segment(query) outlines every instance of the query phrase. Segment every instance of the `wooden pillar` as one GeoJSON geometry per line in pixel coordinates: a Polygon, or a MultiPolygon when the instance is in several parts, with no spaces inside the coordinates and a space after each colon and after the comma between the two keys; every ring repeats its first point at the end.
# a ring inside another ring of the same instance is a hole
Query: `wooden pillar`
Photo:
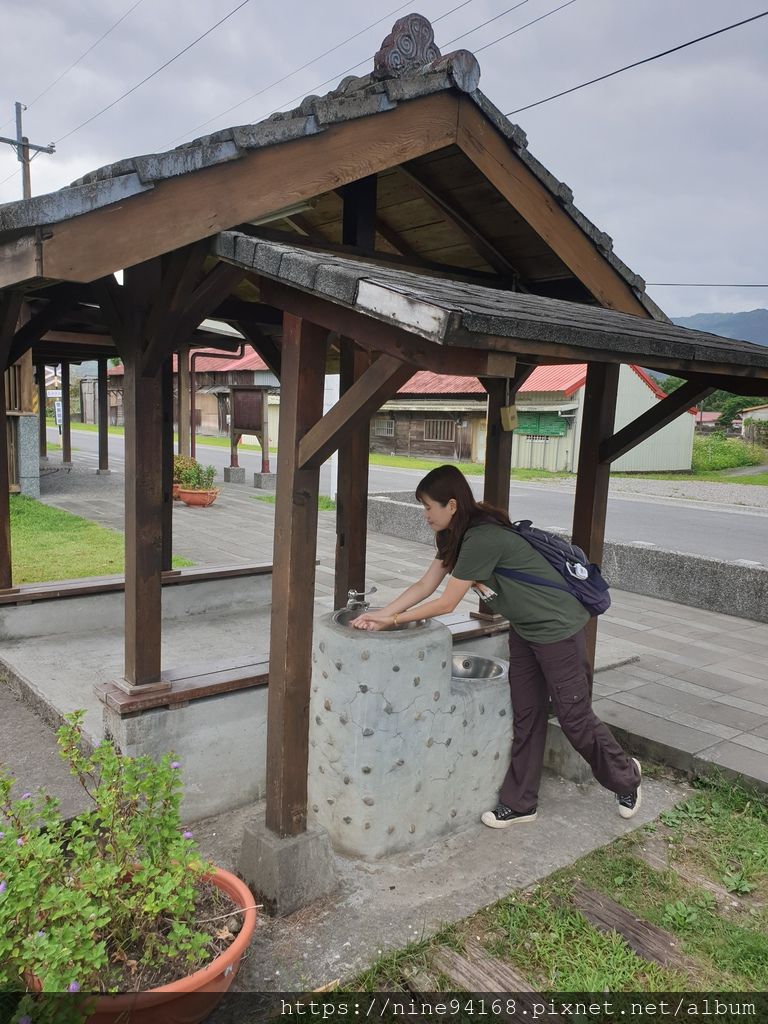
{"type": "Polygon", "coordinates": [[[161,564],[164,571],[172,570],[172,551],[173,543],[172,524],[173,502],[172,498],[173,482],[173,426],[173,367],[172,356],[164,361],[161,372],[162,404],[162,557],[161,564]]]}
{"type": "Polygon", "coordinates": [[[190,380],[189,365],[190,351],[189,346],[182,346],[178,352],[178,373],[177,377],[178,385],[178,454],[190,455],[191,424],[190,419],[190,380]]]}
{"type": "MultiPolygon", "coordinates": [[[[572,534],[572,541],[584,549],[591,560],[600,564],[603,552],[610,471],[610,463],[600,461],[599,447],[612,436],[616,406],[620,365],[606,363],[589,363],[587,373],[583,409],[572,534]]],[[[593,665],[597,632],[597,619],[592,619],[588,626],[588,651],[593,665]]]]}
{"type": "Polygon", "coordinates": [[[5,361],[0,359],[0,591],[12,587],[11,533],[10,522],[10,491],[8,445],[8,431],[6,411],[6,386],[5,361]]]}
{"type": "MultiPolygon", "coordinates": [[[[346,604],[349,589],[364,592],[367,548],[367,507],[369,468],[369,443],[370,423],[369,419],[338,447],[335,574],[334,597],[335,607],[340,608],[346,604]]],[[[372,253],[375,249],[377,192],[377,176],[371,175],[343,187],[340,191],[343,203],[342,242],[372,253]]],[[[346,392],[370,364],[370,358],[352,339],[342,338],[340,342],[340,396],[346,392]]]]}
{"type": "Polygon", "coordinates": [[[126,689],[156,683],[160,680],[161,662],[161,606],[163,466],[162,449],[162,392],[160,376],[143,377],[140,372],[140,359],[137,353],[124,353],[125,479],[125,675],[126,689]]]}
{"type": "Polygon", "coordinates": [[[71,465],[72,461],[71,444],[70,371],[70,364],[64,360],[61,365],[62,409],[62,461],[64,465],[71,465]]]}
{"type": "Polygon", "coordinates": [[[488,394],[488,404],[485,461],[483,500],[497,507],[508,509],[513,435],[512,431],[502,430],[500,410],[511,401],[514,393],[511,385],[504,379],[485,378],[482,382],[488,394]]]}
{"type": "Polygon", "coordinates": [[[38,395],[39,431],[39,455],[41,459],[47,459],[47,438],[46,405],[47,399],[46,378],[45,374],[46,368],[45,364],[40,363],[36,368],[38,395]]]}
{"type": "Polygon", "coordinates": [[[108,438],[108,385],[107,360],[102,358],[98,360],[98,374],[97,389],[98,409],[97,413],[98,429],[98,453],[99,461],[98,472],[104,474],[109,473],[108,438]]]}
{"type": "MultiPolygon", "coordinates": [[[[340,445],[338,452],[335,575],[334,600],[336,609],[346,605],[349,590],[364,591],[367,547],[367,508],[369,468],[369,420],[351,435],[351,437],[340,445]]],[[[340,395],[344,394],[363,373],[370,364],[370,356],[350,339],[342,338],[340,344],[340,395]]]]}
{"type": "Polygon", "coordinates": [[[319,467],[298,470],[298,446],[304,434],[322,417],[327,330],[286,313],[283,327],[281,393],[274,542],[268,707],[266,825],[280,836],[296,835],[306,830],[310,682],[319,482],[319,467]]]}

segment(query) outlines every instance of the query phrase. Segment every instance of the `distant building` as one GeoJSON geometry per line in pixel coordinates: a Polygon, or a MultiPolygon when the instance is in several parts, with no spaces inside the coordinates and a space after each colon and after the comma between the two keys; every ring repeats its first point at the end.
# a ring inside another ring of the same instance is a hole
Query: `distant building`
{"type": "MultiPolygon", "coordinates": [[[[422,370],[414,375],[371,421],[370,446],[374,452],[461,461],[483,462],[485,455],[486,431],[486,393],[476,378],[445,376],[422,370]]],[[[538,367],[517,394],[518,427],[514,431],[512,467],[576,472],[586,376],[586,363],[538,367]]],[[[611,465],[617,471],[690,470],[695,416],[681,416],[611,465]]],[[[621,366],[615,429],[618,430],[666,396],[653,379],[638,366],[621,366]]]]}

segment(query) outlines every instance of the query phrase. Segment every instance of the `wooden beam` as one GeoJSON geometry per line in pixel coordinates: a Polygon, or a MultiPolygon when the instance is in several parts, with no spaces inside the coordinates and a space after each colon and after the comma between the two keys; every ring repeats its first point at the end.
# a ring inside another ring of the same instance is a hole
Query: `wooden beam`
{"type": "Polygon", "coordinates": [[[416,250],[407,242],[401,236],[398,232],[393,229],[380,214],[376,219],[376,231],[382,238],[395,248],[400,255],[417,264],[424,262],[416,250]]]}
{"type": "Polygon", "coordinates": [[[372,174],[343,186],[338,191],[342,199],[342,244],[352,245],[371,253],[375,250],[377,188],[377,176],[372,174]]]}
{"type": "Polygon", "coordinates": [[[300,469],[297,454],[301,438],[322,416],[324,371],[326,356],[326,330],[288,314],[284,318],[280,417],[274,543],[267,745],[266,826],[283,838],[306,831],[312,637],[317,531],[318,468],[300,469]]]}
{"type": "MultiPolygon", "coordinates": [[[[452,144],[456,139],[457,95],[443,92],[402,104],[387,113],[383,132],[383,120],[376,117],[356,119],[329,126],[320,134],[253,150],[241,158],[191,173],[157,181],[152,189],[120,202],[48,227],[39,247],[38,275],[54,280],[91,281],[235,225],[267,216],[280,209],[310,199],[345,184],[452,144]]],[[[7,255],[7,276],[12,276],[15,268],[7,247],[0,247],[0,268],[7,255]]],[[[29,260],[22,260],[17,271],[28,277],[29,260]]]]}
{"type": "Polygon", "coordinates": [[[108,373],[107,362],[106,358],[99,358],[97,369],[98,412],[97,416],[98,428],[98,473],[105,474],[109,472],[108,435],[109,416],[108,407],[108,373]]]}
{"type": "Polygon", "coordinates": [[[39,458],[47,460],[47,441],[46,406],[47,402],[46,389],[46,378],[45,373],[46,367],[44,363],[37,363],[36,368],[38,395],[39,433],[39,458]]]}
{"type": "Polygon", "coordinates": [[[24,298],[23,293],[19,291],[8,291],[0,294],[0,372],[4,372],[8,365],[10,365],[9,358],[14,337],[24,298]]]}
{"type": "Polygon", "coordinates": [[[516,285],[521,281],[521,275],[510,259],[506,256],[472,224],[468,214],[462,210],[457,203],[428,182],[418,165],[411,163],[401,166],[398,170],[418,187],[422,194],[435,209],[461,232],[469,241],[473,249],[499,274],[504,278],[511,279],[516,285]]]}
{"type": "Polygon", "coordinates": [[[65,359],[61,364],[62,411],[61,443],[62,447],[62,462],[64,466],[72,464],[71,437],[71,418],[70,365],[65,359]]]}
{"type": "Polygon", "coordinates": [[[155,297],[145,325],[145,337],[149,343],[158,337],[165,337],[172,333],[179,318],[183,313],[190,296],[201,280],[205,261],[210,249],[210,239],[203,239],[193,244],[176,250],[168,255],[164,262],[161,284],[155,297]]]}
{"type": "Polygon", "coordinates": [[[702,385],[698,380],[693,379],[687,382],[625,426],[614,435],[600,444],[599,457],[601,463],[610,464],[651,436],[712,393],[714,388],[702,385]]]}
{"type": "MultiPolygon", "coordinates": [[[[415,373],[415,368],[386,354],[380,356],[346,392],[321,420],[308,430],[299,444],[298,465],[300,469],[319,468],[338,446],[340,442],[369,421],[372,413],[378,410],[415,373]]],[[[367,430],[363,431],[367,438],[367,430]]]]}
{"type": "Polygon", "coordinates": [[[63,302],[53,302],[47,304],[44,309],[37,312],[22,326],[15,333],[9,356],[9,363],[14,363],[55,326],[69,306],[63,302]]]}
{"type": "Polygon", "coordinates": [[[189,456],[191,449],[190,439],[192,428],[191,424],[190,365],[190,346],[183,345],[178,348],[177,357],[178,372],[177,377],[177,397],[178,419],[177,427],[178,437],[178,453],[189,456]]]}
{"type": "Polygon", "coordinates": [[[162,408],[161,412],[162,422],[162,471],[161,475],[162,499],[162,544],[161,567],[164,572],[172,570],[173,544],[173,500],[172,496],[173,486],[174,431],[173,398],[173,361],[170,355],[164,362],[161,369],[161,394],[162,408]]]}
{"type": "MultiPolygon", "coordinates": [[[[340,608],[347,602],[349,589],[364,592],[367,546],[367,501],[369,466],[369,430],[362,427],[354,432],[339,447],[336,505],[336,540],[334,590],[335,607],[340,608]]],[[[371,354],[363,350],[350,339],[342,338],[340,342],[340,397],[345,395],[364,374],[371,364],[371,354]]]]}
{"type": "Polygon", "coordinates": [[[9,462],[8,428],[6,412],[6,377],[4,369],[0,369],[0,591],[11,588],[13,583],[10,512],[10,485],[9,462]]]}
{"type": "Polygon", "coordinates": [[[365,314],[331,302],[268,279],[249,275],[259,281],[263,296],[272,304],[317,323],[345,337],[351,337],[364,348],[388,354],[419,369],[428,369],[434,372],[463,376],[513,376],[516,364],[516,355],[499,352],[485,352],[479,349],[467,349],[457,346],[441,346],[365,314]]]}
{"type": "Polygon", "coordinates": [[[251,323],[238,322],[238,328],[254,350],[264,361],[273,374],[280,380],[281,376],[281,349],[274,339],[264,333],[251,323]]]}
{"type": "Polygon", "coordinates": [[[187,343],[194,331],[229,294],[243,277],[244,269],[220,262],[213,267],[194,291],[187,298],[185,309],[176,321],[174,331],[170,334],[157,339],[153,344],[152,351],[148,352],[145,360],[146,372],[152,372],[166,354],[181,345],[187,343]]]}
{"type": "MultiPolygon", "coordinates": [[[[610,464],[600,460],[600,446],[613,435],[620,365],[616,364],[589,363],[587,373],[584,396],[572,533],[572,542],[583,548],[592,562],[601,563],[603,552],[610,472],[610,464]]],[[[592,619],[587,628],[587,651],[593,666],[597,632],[597,619],[592,619]]]]}
{"type": "Polygon", "coordinates": [[[507,140],[470,99],[460,97],[457,144],[488,180],[550,247],[603,306],[648,318],[650,314],[635,296],[630,286],[611,266],[593,243],[513,150],[507,140]]]}

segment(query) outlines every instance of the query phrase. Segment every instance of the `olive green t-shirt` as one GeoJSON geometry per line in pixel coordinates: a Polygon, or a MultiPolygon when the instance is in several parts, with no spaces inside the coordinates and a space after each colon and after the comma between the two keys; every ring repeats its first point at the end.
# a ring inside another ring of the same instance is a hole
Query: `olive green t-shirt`
{"type": "Polygon", "coordinates": [[[456,579],[477,581],[495,593],[493,597],[483,598],[492,610],[508,619],[515,631],[524,639],[533,643],[552,643],[568,638],[585,626],[591,617],[582,604],[568,592],[541,585],[523,582],[493,572],[496,566],[518,570],[558,583],[564,582],[556,569],[524,539],[512,531],[499,525],[484,524],[471,527],[465,533],[452,575],[456,579]]]}

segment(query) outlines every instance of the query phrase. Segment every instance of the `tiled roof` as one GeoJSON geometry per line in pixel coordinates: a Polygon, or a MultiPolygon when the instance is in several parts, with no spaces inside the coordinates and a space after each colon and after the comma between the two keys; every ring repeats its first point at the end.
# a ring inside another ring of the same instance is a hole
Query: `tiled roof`
{"type": "Polygon", "coordinates": [[[73,218],[155,188],[159,182],[246,157],[251,151],[324,132],[335,124],[394,110],[398,105],[431,94],[455,89],[466,94],[506,139],[511,150],[537,178],[628,285],[653,318],[667,320],[660,308],[645,294],[645,281],[613,253],[613,240],[574,206],[571,187],[557,179],[529,152],[525,131],[511,122],[478,88],[480,69],[474,55],[463,49],[442,57],[432,41],[413,52],[408,37],[433,36],[431,25],[418,14],[401,18],[376,55],[373,72],[362,77],[346,76],[335,89],[321,97],[310,94],[295,109],[274,113],[262,122],[224,129],[161,153],[129,157],[95,170],[56,192],[0,206],[0,239],[73,218]],[[397,50],[397,33],[407,38],[403,47],[397,50]],[[395,60],[387,59],[395,48],[395,60]]]}

